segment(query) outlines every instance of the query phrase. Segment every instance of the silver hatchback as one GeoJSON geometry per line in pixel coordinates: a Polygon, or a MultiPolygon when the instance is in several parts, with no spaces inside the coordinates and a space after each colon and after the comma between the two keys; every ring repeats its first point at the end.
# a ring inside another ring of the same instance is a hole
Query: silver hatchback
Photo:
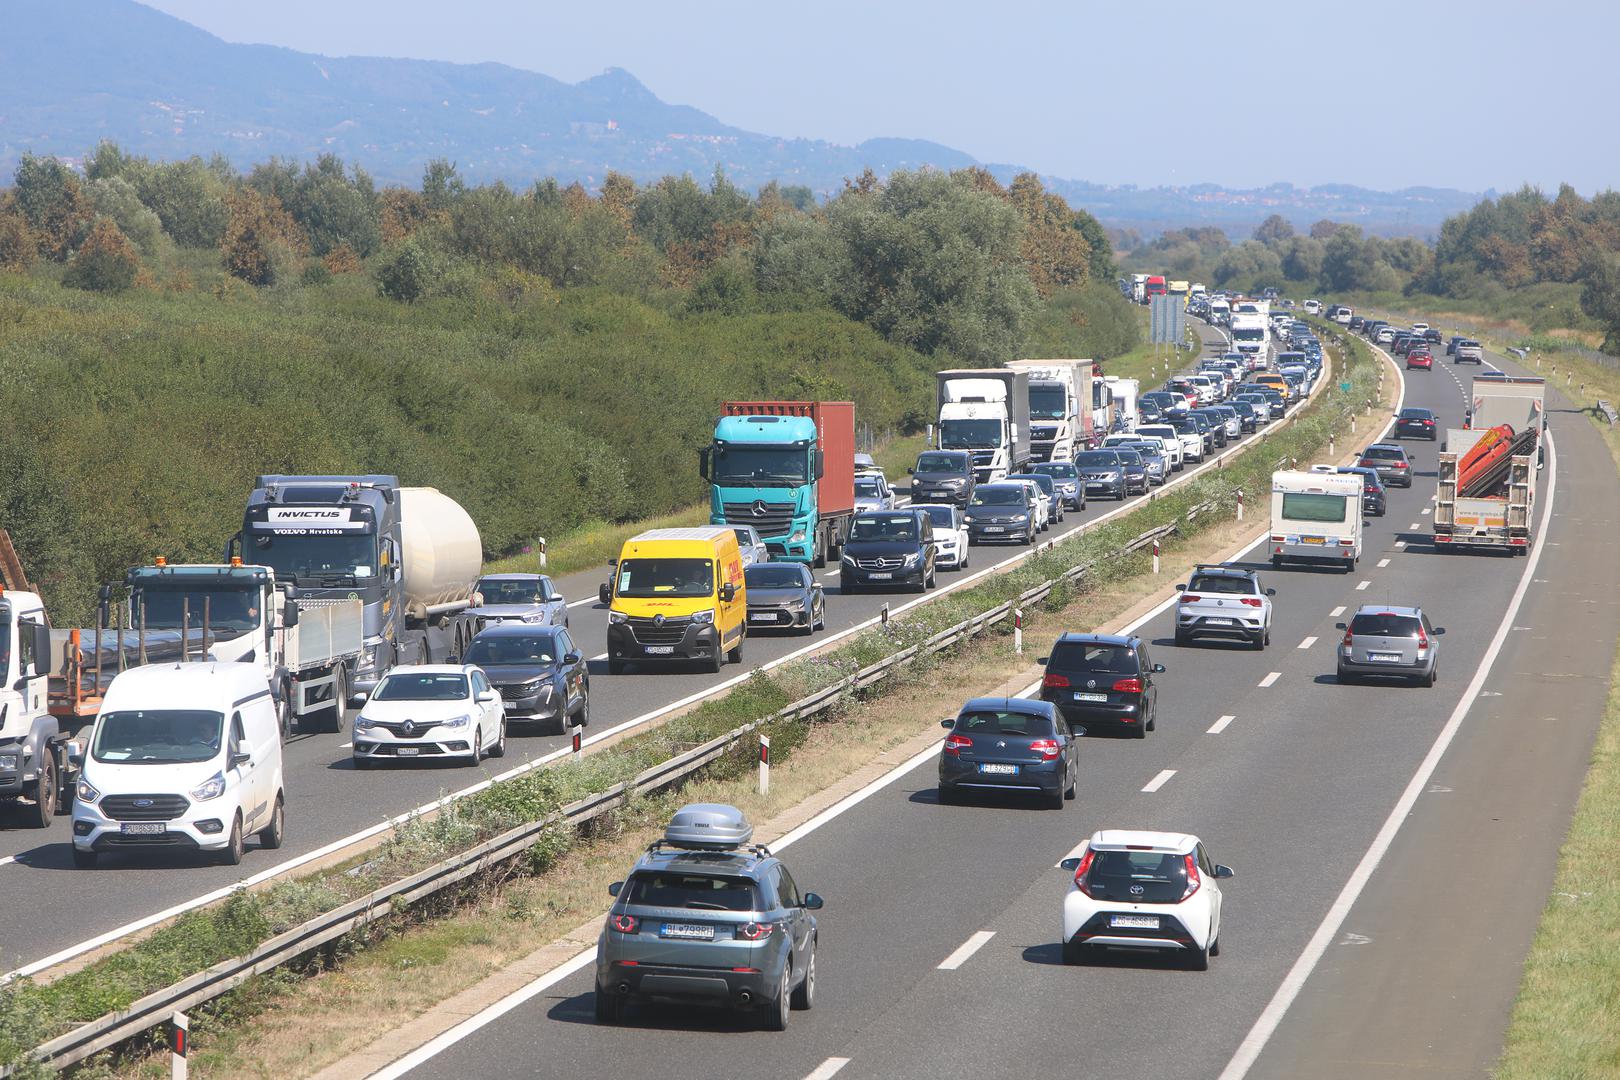
{"type": "Polygon", "coordinates": [[[1341,624],[1346,631],[1338,649],[1337,674],[1339,683],[1349,683],[1365,677],[1387,677],[1414,680],[1421,686],[1432,687],[1437,679],[1438,655],[1438,637],[1445,630],[1433,627],[1426,613],[1420,607],[1400,607],[1384,605],[1365,605],[1358,610],[1348,624],[1341,624]]]}

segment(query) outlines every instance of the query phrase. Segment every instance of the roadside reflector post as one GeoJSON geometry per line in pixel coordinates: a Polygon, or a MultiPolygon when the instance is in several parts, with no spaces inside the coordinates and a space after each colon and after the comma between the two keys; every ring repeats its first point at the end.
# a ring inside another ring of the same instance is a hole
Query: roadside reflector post
{"type": "Polygon", "coordinates": [[[577,759],[581,752],[582,746],[582,728],[577,722],[571,726],[571,753],[573,757],[577,759]]]}
{"type": "Polygon", "coordinates": [[[1242,522],[1244,515],[1244,497],[1242,489],[1238,489],[1236,493],[1236,521],[1242,522]]]}
{"type": "Polygon", "coordinates": [[[538,564],[542,569],[546,567],[548,563],[547,548],[547,540],[543,537],[538,537],[536,543],[538,555],[538,564]]]}
{"type": "Polygon", "coordinates": [[[1330,457],[1335,456],[1336,454],[1336,435],[1330,431],[1330,457]]]}
{"type": "Polygon", "coordinates": [[[1013,612],[1014,628],[1014,638],[1015,654],[1021,656],[1023,652],[1022,623],[1022,613],[1021,608],[1015,608],[1013,612]]]}
{"type": "Polygon", "coordinates": [[[1154,539],[1152,546],[1153,573],[1156,575],[1160,573],[1160,543],[1158,539],[1154,539]]]}
{"type": "Polygon", "coordinates": [[[768,736],[762,734],[759,738],[759,795],[764,796],[769,794],[770,741],[768,736]]]}
{"type": "Polygon", "coordinates": [[[886,602],[882,607],[880,614],[881,623],[885,628],[889,621],[889,617],[890,613],[889,604],[886,602]]]}
{"type": "Polygon", "coordinates": [[[187,1056],[189,1048],[189,1020],[184,1012],[175,1012],[171,1018],[170,1037],[171,1059],[171,1080],[187,1080],[187,1056]]]}

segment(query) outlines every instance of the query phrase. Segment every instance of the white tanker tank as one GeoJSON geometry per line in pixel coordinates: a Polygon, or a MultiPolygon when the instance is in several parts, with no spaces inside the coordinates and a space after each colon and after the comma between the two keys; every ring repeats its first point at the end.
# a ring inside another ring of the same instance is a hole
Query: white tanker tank
{"type": "Polygon", "coordinates": [[[435,488],[400,487],[400,527],[403,597],[409,619],[420,621],[467,607],[482,569],[481,537],[469,513],[458,503],[435,488]]]}

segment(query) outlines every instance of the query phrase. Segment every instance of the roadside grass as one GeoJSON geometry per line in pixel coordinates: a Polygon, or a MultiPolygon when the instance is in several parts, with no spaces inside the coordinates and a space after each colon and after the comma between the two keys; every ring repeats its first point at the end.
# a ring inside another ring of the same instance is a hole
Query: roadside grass
{"type": "MultiPolygon", "coordinates": [[[[603,791],[680,752],[840,681],[857,671],[1082,564],[1092,567],[1081,581],[1057,584],[1045,602],[1025,608],[1026,619],[1063,609],[1087,592],[1113,587],[1142,573],[1151,560],[1145,554],[1122,555],[1124,544],[1151,528],[1183,519],[1192,507],[1213,502],[1216,507],[1185,524],[1176,542],[1185,544],[1229,519],[1238,491],[1265,492],[1278,457],[1309,461],[1336,431],[1348,434],[1348,418],[1376,395],[1379,367],[1361,342],[1346,341],[1333,378],[1350,382],[1349,392],[1333,386],[1247,454],[1078,537],[1046,546],[1019,565],[854,635],[827,652],[750,677],[725,696],[574,761],[513,778],[400,827],[357,865],[276,883],[263,891],[239,892],[218,906],[187,913],[152,936],[47,985],[24,979],[0,988],[0,1064],[21,1064],[30,1049],[63,1030],[125,1007],[139,997],[226,958],[243,954],[270,937],[522,823],[537,821],[592,792],[603,791]]],[[[512,874],[544,874],[576,841],[571,826],[555,829],[526,856],[469,882],[457,894],[431,899],[276,976],[280,979],[319,974],[379,937],[466,905],[512,874]]],[[[908,665],[859,697],[911,699],[955,653],[973,654],[972,643],[908,665]]],[[[781,721],[766,727],[777,762],[788,762],[818,725],[781,721]]],[[[212,1014],[239,1018],[262,991],[253,985],[197,1012],[201,1024],[212,1014]]],[[[753,751],[746,746],[715,763],[709,778],[723,779],[752,767],[753,751]]],[[[1009,631],[1000,625],[987,635],[992,641],[1009,631]]]]}
{"type": "MultiPolygon", "coordinates": [[[[1502,1053],[1493,1075],[1501,1080],[1588,1080],[1600,1077],[1620,1077],[1620,862],[1615,859],[1616,837],[1620,835],[1620,655],[1610,672],[1610,691],[1594,745],[1591,764],[1560,857],[1552,891],[1528,955],[1502,1053]]],[[[1620,404],[1620,371],[1575,358],[1563,358],[1565,377],[1557,387],[1587,413],[1603,437],[1616,466],[1620,468],[1620,429],[1610,428],[1594,408],[1597,398],[1620,404]]]]}

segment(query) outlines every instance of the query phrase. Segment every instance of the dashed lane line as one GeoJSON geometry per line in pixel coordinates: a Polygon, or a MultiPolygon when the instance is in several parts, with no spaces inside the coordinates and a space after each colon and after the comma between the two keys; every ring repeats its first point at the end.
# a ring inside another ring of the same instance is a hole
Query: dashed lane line
{"type": "Polygon", "coordinates": [[[1218,734],[1225,730],[1236,718],[1232,715],[1223,715],[1207,730],[1206,734],[1218,734]]]}

